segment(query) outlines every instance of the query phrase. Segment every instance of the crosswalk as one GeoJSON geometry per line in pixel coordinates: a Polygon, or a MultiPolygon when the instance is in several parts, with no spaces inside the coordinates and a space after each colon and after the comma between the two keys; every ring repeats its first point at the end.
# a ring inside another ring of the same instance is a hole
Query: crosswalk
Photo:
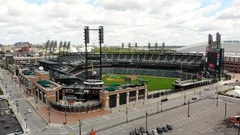
{"type": "Polygon", "coordinates": [[[37,128],[30,130],[33,132],[38,132],[43,131],[49,128],[49,126],[45,126],[47,127],[37,128]]]}

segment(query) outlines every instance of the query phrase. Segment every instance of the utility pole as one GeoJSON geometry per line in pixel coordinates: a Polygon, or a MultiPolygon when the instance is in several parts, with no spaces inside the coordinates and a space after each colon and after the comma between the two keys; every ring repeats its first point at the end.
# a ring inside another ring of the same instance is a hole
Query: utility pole
{"type": "Polygon", "coordinates": [[[188,101],[188,117],[190,117],[190,101],[188,101]]]}
{"type": "Polygon", "coordinates": [[[158,101],[157,104],[157,113],[159,113],[159,102],[161,101],[158,101]]]}
{"type": "Polygon", "coordinates": [[[147,122],[148,112],[146,110],[146,131],[147,129],[147,122]]]}
{"type": "Polygon", "coordinates": [[[126,107],[126,122],[128,122],[128,107],[126,107]]]}
{"type": "Polygon", "coordinates": [[[81,129],[82,125],[83,125],[81,120],[79,120],[79,135],[81,135],[81,129]]]}

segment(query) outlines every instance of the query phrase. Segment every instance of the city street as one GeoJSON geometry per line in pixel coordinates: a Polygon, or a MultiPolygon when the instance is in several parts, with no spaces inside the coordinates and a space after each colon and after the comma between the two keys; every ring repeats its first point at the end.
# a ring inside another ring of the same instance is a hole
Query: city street
{"type": "MultiPolygon", "coordinates": [[[[225,108],[224,102],[219,101],[219,106],[216,106],[215,101],[209,99],[205,99],[201,101],[191,104],[190,105],[190,117],[188,117],[187,112],[187,106],[185,106],[172,110],[148,117],[147,122],[148,127],[146,128],[149,130],[156,129],[156,127],[162,127],[168,124],[172,125],[173,130],[167,134],[174,135],[211,135],[216,135],[214,134],[220,135],[226,133],[230,134],[237,133],[237,129],[227,129],[225,125],[220,123],[226,118],[224,112],[225,108]]],[[[138,128],[141,126],[146,127],[146,119],[144,118],[139,120],[138,120],[109,129],[99,132],[98,131],[98,135],[113,135],[115,134],[120,135],[124,135],[129,134],[129,132],[135,130],[133,129],[138,128]]],[[[227,111],[227,117],[236,115],[236,112],[240,111],[239,106],[235,104],[228,104],[227,111]]]]}
{"type": "Polygon", "coordinates": [[[20,91],[19,92],[19,87],[14,85],[15,84],[10,81],[10,78],[8,78],[8,73],[4,69],[4,73],[2,69],[0,72],[0,78],[3,78],[4,80],[3,84],[1,84],[1,88],[2,88],[5,94],[8,98],[11,101],[13,110],[17,110],[17,108],[15,102],[17,101],[19,105],[18,110],[19,108],[19,113],[17,113],[15,114],[22,118],[20,121],[23,127],[31,130],[31,132],[41,131],[46,129],[47,127],[48,129],[48,125],[41,117],[24,97],[20,91]],[[31,109],[31,113],[26,113],[27,109],[31,109]],[[27,114],[27,121],[25,118],[24,112],[25,113],[27,114]],[[6,94],[5,84],[7,87],[7,92],[6,94]],[[10,97],[9,95],[10,93],[10,97]]]}

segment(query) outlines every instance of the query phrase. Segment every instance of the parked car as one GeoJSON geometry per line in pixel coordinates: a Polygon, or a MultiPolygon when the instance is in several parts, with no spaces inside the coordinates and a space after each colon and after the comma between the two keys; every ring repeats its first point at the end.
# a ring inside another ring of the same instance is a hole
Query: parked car
{"type": "Polygon", "coordinates": [[[27,109],[27,112],[30,113],[32,112],[31,109],[27,109]]]}
{"type": "Polygon", "coordinates": [[[153,129],[152,132],[153,135],[158,135],[158,133],[156,129],[153,129]]]}
{"type": "Polygon", "coordinates": [[[162,134],[163,132],[162,128],[158,127],[156,129],[158,133],[158,134],[162,134]]]}
{"type": "Polygon", "coordinates": [[[152,132],[148,131],[146,131],[147,135],[153,135],[152,132]]]}
{"type": "Polygon", "coordinates": [[[135,129],[135,133],[136,135],[140,135],[141,131],[140,133],[140,129],[136,128],[135,129]]]}
{"type": "Polygon", "coordinates": [[[173,129],[171,125],[167,124],[166,126],[168,130],[172,130],[173,129]]]}
{"type": "Polygon", "coordinates": [[[192,100],[197,100],[197,98],[196,97],[192,97],[192,100]]]}
{"type": "Polygon", "coordinates": [[[132,131],[128,134],[131,135],[135,135],[134,131],[132,131]]]}
{"type": "Polygon", "coordinates": [[[161,98],[161,102],[164,102],[169,100],[167,98],[163,98],[162,100],[161,98]]]}
{"type": "Polygon", "coordinates": [[[168,132],[168,129],[166,127],[162,127],[162,129],[164,132],[168,132]]]}
{"type": "Polygon", "coordinates": [[[141,134],[142,133],[146,133],[146,132],[145,128],[141,126],[140,129],[141,134]]]}

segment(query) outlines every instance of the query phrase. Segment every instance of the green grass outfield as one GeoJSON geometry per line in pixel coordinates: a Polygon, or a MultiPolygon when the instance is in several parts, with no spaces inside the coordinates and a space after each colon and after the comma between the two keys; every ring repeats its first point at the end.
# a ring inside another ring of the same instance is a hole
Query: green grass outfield
{"type": "MultiPolygon", "coordinates": [[[[148,81],[148,91],[151,91],[165,89],[171,89],[172,87],[172,83],[174,83],[177,78],[171,78],[159,77],[149,76],[133,75],[140,79],[143,79],[148,81]]],[[[122,82],[118,81],[111,80],[107,80],[107,78],[111,78],[115,79],[124,78],[129,75],[105,75],[103,78],[104,84],[108,86],[112,84],[119,84],[121,85],[126,83],[123,80],[122,82]]],[[[140,81],[136,80],[132,80],[132,84],[136,84],[140,81]]]]}

